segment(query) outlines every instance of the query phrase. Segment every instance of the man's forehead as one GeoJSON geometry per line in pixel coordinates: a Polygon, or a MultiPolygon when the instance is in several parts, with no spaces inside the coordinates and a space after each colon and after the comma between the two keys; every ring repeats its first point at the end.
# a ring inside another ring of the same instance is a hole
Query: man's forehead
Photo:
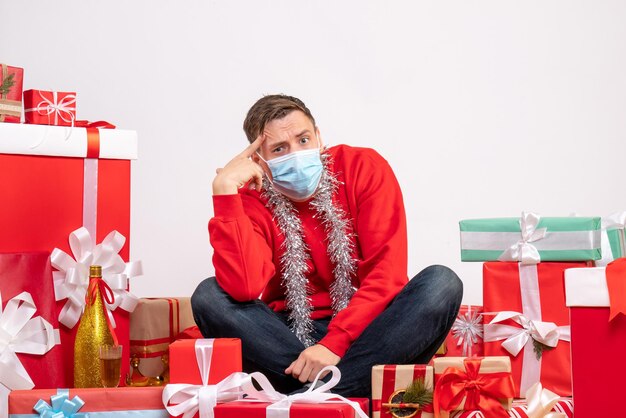
{"type": "Polygon", "coordinates": [[[309,119],[304,116],[304,120],[299,118],[290,118],[288,114],[285,118],[273,120],[268,123],[263,130],[263,134],[268,138],[265,144],[270,144],[285,141],[295,137],[299,137],[306,134],[311,135],[314,131],[313,125],[309,119]]]}

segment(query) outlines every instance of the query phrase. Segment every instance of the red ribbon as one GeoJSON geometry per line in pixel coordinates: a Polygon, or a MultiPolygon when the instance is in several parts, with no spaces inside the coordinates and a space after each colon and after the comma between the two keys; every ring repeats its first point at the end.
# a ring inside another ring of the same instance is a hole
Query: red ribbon
{"type": "Polygon", "coordinates": [[[109,285],[101,278],[90,278],[89,287],[86,294],[85,300],[87,304],[92,305],[95,303],[99,291],[102,296],[103,302],[103,307],[107,325],[112,336],[115,347],[118,346],[118,339],[109,317],[109,313],[104,303],[113,304],[115,296],[109,285]]]}
{"type": "Polygon", "coordinates": [[[87,128],[87,153],[86,158],[90,158],[95,159],[99,158],[100,148],[100,139],[99,130],[96,128],[87,128]]]}
{"type": "Polygon", "coordinates": [[[85,120],[76,121],[74,127],[82,127],[86,128],[87,134],[87,153],[86,158],[90,158],[95,159],[99,158],[100,154],[100,140],[99,129],[114,129],[115,126],[105,121],[89,122],[85,120]]]}
{"type": "Polygon", "coordinates": [[[95,128],[110,129],[114,129],[117,127],[116,126],[106,121],[100,121],[90,122],[87,120],[76,120],[74,123],[74,127],[95,128]]]}
{"type": "Polygon", "coordinates": [[[465,371],[452,367],[447,368],[437,382],[433,401],[435,414],[438,418],[441,410],[448,411],[456,410],[465,398],[464,410],[481,410],[486,416],[506,418],[510,417],[498,399],[514,398],[515,392],[514,384],[510,372],[479,373],[482,358],[466,358],[464,361],[465,371]]]}
{"type": "Polygon", "coordinates": [[[609,321],[613,320],[620,313],[626,316],[626,258],[618,258],[606,266],[606,278],[609,295],[610,307],[610,312],[609,321]]]}

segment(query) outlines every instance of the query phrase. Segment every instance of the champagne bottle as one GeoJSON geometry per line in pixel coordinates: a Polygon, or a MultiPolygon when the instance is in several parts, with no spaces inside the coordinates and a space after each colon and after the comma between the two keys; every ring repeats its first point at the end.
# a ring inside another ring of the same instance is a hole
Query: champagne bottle
{"type": "Polygon", "coordinates": [[[77,330],[74,349],[74,388],[102,387],[101,376],[99,364],[99,346],[116,344],[116,339],[110,326],[103,297],[102,290],[106,289],[110,290],[102,278],[102,267],[93,264],[90,268],[90,275],[84,311],[77,330]]]}

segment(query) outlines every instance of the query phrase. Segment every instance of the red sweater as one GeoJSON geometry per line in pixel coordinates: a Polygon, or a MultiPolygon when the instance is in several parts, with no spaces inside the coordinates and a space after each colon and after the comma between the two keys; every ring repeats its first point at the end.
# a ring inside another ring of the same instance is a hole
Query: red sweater
{"type": "MultiPolygon", "coordinates": [[[[327,150],[333,158],[331,169],[340,182],[336,199],[351,221],[356,240],[357,274],[352,283],[357,289],[348,306],[336,315],[330,322],[327,335],[319,342],[341,357],[372,320],[382,312],[407,282],[407,239],[405,211],[400,187],[389,164],[375,150],[338,145],[327,150]]],[[[259,193],[243,188],[238,195],[213,195],[214,216],[209,223],[210,240],[214,250],[213,262],[218,284],[235,300],[243,302],[260,298],[276,311],[285,310],[285,292],[281,282],[280,267],[281,245],[284,239],[259,193]]],[[[304,239],[310,251],[309,269],[307,274],[313,308],[312,319],[332,316],[329,288],[333,281],[333,266],[327,253],[326,236],[319,218],[314,218],[315,210],[309,209],[308,202],[294,203],[302,220],[304,239]]]]}

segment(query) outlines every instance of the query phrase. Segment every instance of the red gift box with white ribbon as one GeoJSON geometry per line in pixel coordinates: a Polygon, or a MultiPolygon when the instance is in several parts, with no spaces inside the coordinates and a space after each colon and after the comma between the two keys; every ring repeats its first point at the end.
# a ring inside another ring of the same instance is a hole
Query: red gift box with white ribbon
{"type": "Polygon", "coordinates": [[[47,91],[31,89],[24,91],[23,95],[24,99],[24,107],[25,123],[30,124],[66,126],[73,126],[76,119],[76,93],[72,92],[65,92],[47,91]]]}
{"type": "Polygon", "coordinates": [[[14,390],[27,390],[35,388],[47,388],[65,384],[65,371],[63,367],[63,354],[61,350],[55,300],[49,295],[53,294],[52,271],[49,260],[49,252],[25,252],[23,253],[0,253],[0,416],[6,416],[8,392],[14,390]]]}
{"type": "MultiPolygon", "coordinates": [[[[130,213],[130,160],[137,158],[137,137],[135,132],[123,130],[10,124],[0,124],[0,176],[6,180],[0,183],[0,193],[10,204],[0,205],[0,252],[46,251],[51,253],[55,248],[63,252],[59,263],[70,268],[78,256],[72,250],[87,252],[95,250],[96,245],[109,237],[107,242],[112,244],[118,260],[129,261],[130,213]],[[70,233],[84,227],[78,235],[77,246],[70,249],[70,233]]],[[[124,309],[131,309],[134,300],[122,288],[126,283],[118,277],[114,286],[119,296],[113,311],[117,334],[124,347],[123,359],[129,358],[129,313],[124,309]]],[[[68,299],[63,298],[76,290],[81,295],[81,290],[71,285],[61,271],[56,273],[57,313],[63,317],[62,323],[73,323],[81,306],[68,306],[68,299]]],[[[77,326],[60,325],[60,331],[66,369],[66,383],[60,387],[70,387],[73,383],[73,343],[77,326]]],[[[122,376],[128,372],[129,361],[122,362],[122,376]]],[[[48,296],[55,301],[54,292],[48,296]]]]}
{"type": "Polygon", "coordinates": [[[565,304],[564,271],[568,268],[587,266],[585,262],[571,262],[565,263],[549,262],[525,265],[512,262],[486,262],[483,267],[484,349],[485,356],[510,356],[517,397],[521,397],[534,383],[539,381],[548,389],[562,396],[571,396],[569,312],[565,304]]]}

